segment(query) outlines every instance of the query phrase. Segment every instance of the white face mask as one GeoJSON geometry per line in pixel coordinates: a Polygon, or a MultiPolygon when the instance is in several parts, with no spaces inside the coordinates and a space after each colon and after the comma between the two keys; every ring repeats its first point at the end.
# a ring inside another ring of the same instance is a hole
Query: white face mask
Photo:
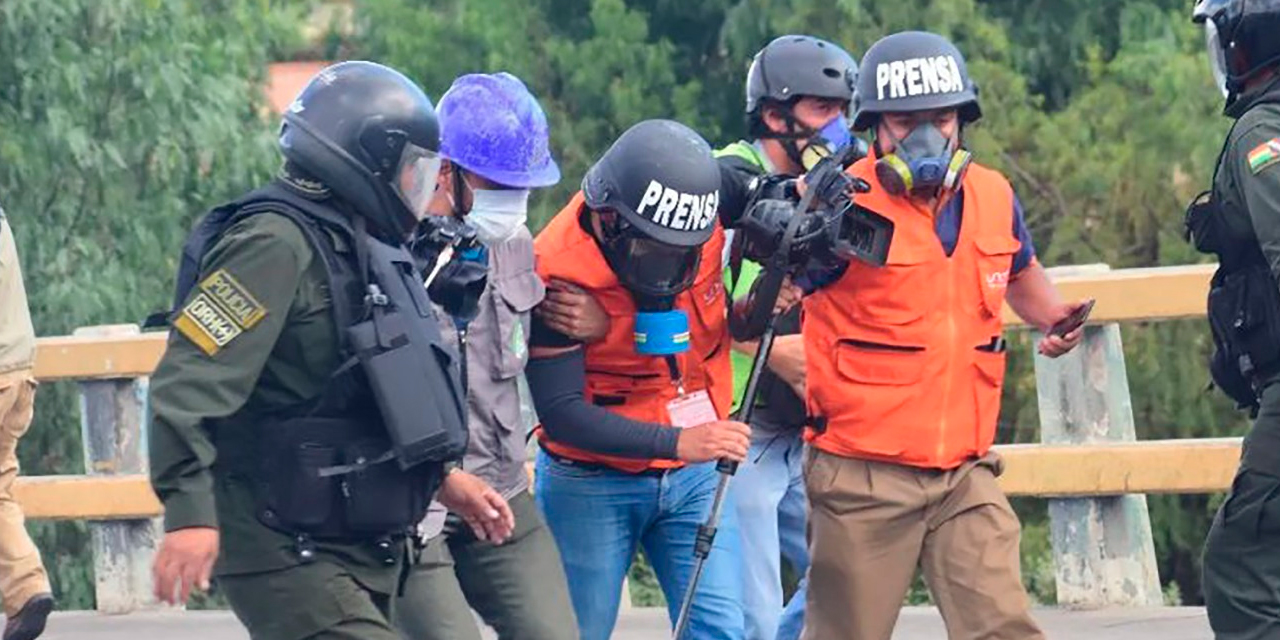
{"type": "Polygon", "coordinates": [[[529,190],[500,190],[472,189],[473,203],[470,211],[466,214],[465,219],[477,232],[478,239],[489,246],[511,239],[520,227],[526,223],[529,190]]]}

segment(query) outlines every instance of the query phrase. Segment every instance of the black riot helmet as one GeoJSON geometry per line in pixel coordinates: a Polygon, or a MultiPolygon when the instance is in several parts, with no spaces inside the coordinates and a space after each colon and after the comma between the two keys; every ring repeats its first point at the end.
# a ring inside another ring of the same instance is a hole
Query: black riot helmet
{"type": "Polygon", "coordinates": [[[1243,89],[1246,82],[1260,72],[1280,65],[1280,0],[1199,0],[1194,7],[1192,21],[1205,26],[1207,44],[1215,78],[1229,106],[1243,89]]]}
{"type": "Polygon", "coordinates": [[[424,214],[434,192],[439,165],[439,129],[433,104],[420,87],[394,69],[371,62],[354,61],[335,64],[319,71],[285,112],[278,143],[285,158],[322,183],[371,223],[375,231],[396,242],[404,241],[424,214]]]}
{"type": "Polygon", "coordinates": [[[966,124],[979,120],[982,114],[978,101],[978,90],[968,73],[964,58],[957,48],[942,36],[930,32],[908,31],[889,35],[876,42],[863,56],[858,78],[853,129],[860,132],[872,127],[881,113],[920,111],[957,107],[961,123],[966,124]]]}
{"type": "Polygon", "coordinates": [[[622,284],[637,296],[637,303],[668,304],[676,295],[690,286],[698,270],[702,246],[714,232],[719,200],[720,170],[708,143],[692,129],[674,120],[645,120],[626,130],[588,171],[582,182],[586,206],[600,215],[603,237],[598,238],[605,256],[622,284]]]}

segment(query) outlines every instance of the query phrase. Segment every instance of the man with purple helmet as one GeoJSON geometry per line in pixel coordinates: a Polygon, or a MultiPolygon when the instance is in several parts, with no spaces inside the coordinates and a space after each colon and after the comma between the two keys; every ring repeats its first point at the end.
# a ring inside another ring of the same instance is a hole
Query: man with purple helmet
{"type": "MultiPolygon", "coordinates": [[[[417,639],[480,640],[472,608],[504,639],[557,640],[579,637],[557,546],[531,497],[526,469],[526,440],[518,384],[527,360],[530,311],[545,297],[546,289],[534,269],[532,236],[525,224],[530,190],[556,184],[562,176],[550,152],[546,116],[523,82],[507,73],[465,75],[457,78],[439,102],[442,166],[429,213],[461,219],[474,229],[482,245],[479,259],[488,261],[488,277],[474,319],[466,324],[465,350],[469,413],[469,443],[462,467],[449,470],[455,480],[493,489],[508,501],[517,523],[507,541],[479,538],[460,516],[435,503],[420,530],[426,545],[410,572],[396,612],[397,624],[404,635],[417,639]]],[[[461,336],[454,319],[440,312],[442,335],[461,336]]]]}

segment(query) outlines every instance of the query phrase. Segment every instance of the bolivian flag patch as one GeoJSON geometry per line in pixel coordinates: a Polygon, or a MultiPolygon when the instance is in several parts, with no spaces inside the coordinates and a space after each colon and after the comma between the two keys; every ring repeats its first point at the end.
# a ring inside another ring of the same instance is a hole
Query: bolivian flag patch
{"type": "Polygon", "coordinates": [[[263,319],[268,311],[237,280],[221,268],[199,283],[196,293],[190,300],[173,323],[174,328],[198,346],[208,355],[214,355],[230,342],[263,319]]]}
{"type": "Polygon", "coordinates": [[[1263,169],[1280,161],[1280,136],[1270,140],[1259,145],[1249,152],[1247,158],[1250,169],[1253,174],[1257,174],[1263,169]]]}

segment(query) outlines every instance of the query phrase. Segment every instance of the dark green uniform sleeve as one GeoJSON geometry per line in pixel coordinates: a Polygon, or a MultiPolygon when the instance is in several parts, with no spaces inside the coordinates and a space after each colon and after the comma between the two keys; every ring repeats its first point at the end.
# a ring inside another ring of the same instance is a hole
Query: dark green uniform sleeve
{"type": "Polygon", "coordinates": [[[312,253],[300,230],[286,218],[273,214],[258,214],[231,226],[205,257],[197,283],[173,319],[174,328],[151,383],[150,469],[153,488],[165,507],[165,531],[196,526],[217,527],[211,470],[217,452],[203,421],[230,416],[247,402],[284,326],[312,253]]]}
{"type": "Polygon", "coordinates": [[[1280,121],[1268,120],[1257,124],[1241,134],[1231,150],[1235,164],[1234,171],[1244,207],[1249,213],[1253,226],[1273,275],[1280,280],[1280,121]]]}

